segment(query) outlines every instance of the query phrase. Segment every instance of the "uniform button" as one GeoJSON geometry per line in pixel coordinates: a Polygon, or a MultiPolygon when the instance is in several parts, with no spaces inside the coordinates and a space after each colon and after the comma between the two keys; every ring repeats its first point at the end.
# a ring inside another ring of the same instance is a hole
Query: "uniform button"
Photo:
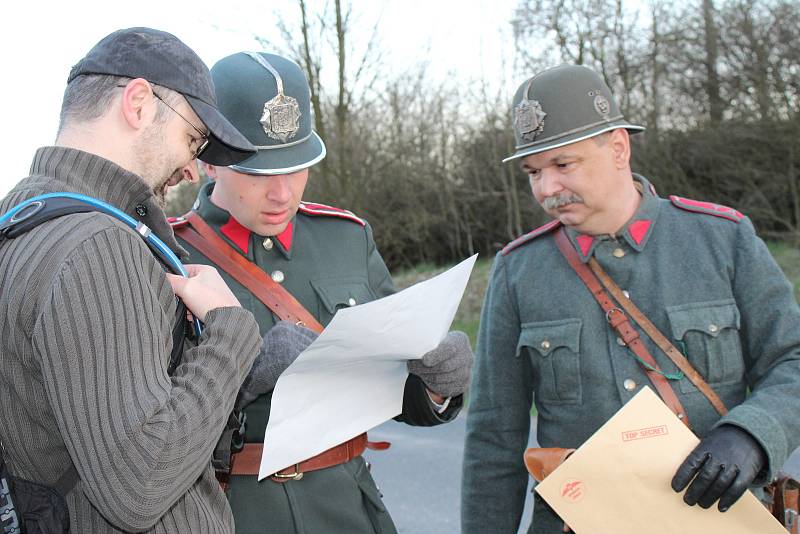
{"type": "Polygon", "coordinates": [[[624,250],[620,248],[617,248],[613,250],[612,255],[617,258],[621,258],[625,256],[625,254],[624,250]]]}
{"type": "Polygon", "coordinates": [[[637,386],[634,380],[633,380],[629,378],[623,381],[623,386],[626,390],[630,391],[634,390],[637,386]]]}
{"type": "Polygon", "coordinates": [[[273,272],[272,271],[271,276],[272,280],[277,283],[281,283],[284,281],[285,277],[284,273],[279,270],[277,270],[273,272]]]}
{"type": "Polygon", "coordinates": [[[148,211],[147,207],[145,205],[141,204],[136,204],[135,209],[136,213],[141,217],[145,217],[147,215],[148,211]]]}
{"type": "Polygon", "coordinates": [[[265,238],[262,244],[265,250],[269,251],[273,249],[274,244],[271,238],[265,238]]]}
{"type": "Polygon", "coordinates": [[[617,344],[621,346],[625,346],[626,345],[624,340],[620,337],[617,337],[616,340],[617,344]]]}
{"type": "Polygon", "coordinates": [[[547,350],[550,348],[550,342],[547,340],[543,340],[540,345],[542,349],[547,350]]]}
{"type": "Polygon", "coordinates": [[[715,333],[719,330],[718,326],[714,324],[710,324],[708,327],[709,332],[714,333],[715,333]]]}
{"type": "Polygon", "coordinates": [[[625,297],[629,299],[630,299],[630,295],[628,291],[627,290],[623,290],[622,292],[625,297]]]}
{"type": "Polygon", "coordinates": [[[356,300],[352,297],[348,299],[348,305],[350,306],[352,306],[356,305],[356,300]]]}

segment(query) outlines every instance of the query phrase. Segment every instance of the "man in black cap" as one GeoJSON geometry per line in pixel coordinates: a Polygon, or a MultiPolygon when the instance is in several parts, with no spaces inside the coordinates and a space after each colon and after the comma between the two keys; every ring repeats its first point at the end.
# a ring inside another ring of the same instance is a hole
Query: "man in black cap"
{"type": "MultiPolygon", "coordinates": [[[[732,208],[673,196],[661,199],[648,179],[632,172],[630,136],[644,129],[625,120],[603,78],[586,66],[564,65],[540,72],[519,86],[513,101],[516,151],[504,161],[517,160],[529,178],[534,198],[554,220],[506,245],[496,256],[482,312],[467,427],[462,488],[462,532],[467,533],[517,533],[529,478],[522,459],[529,435],[531,404],[538,410],[537,438],[541,448],[578,448],[644,386],[653,386],[666,403],[702,440],[663,485],[681,493],[686,504],[727,511],[749,487],[768,484],[798,443],[800,422],[797,417],[800,394],[800,313],[791,287],[747,217],[732,208]],[[589,289],[582,278],[599,268],[620,287],[607,298],[599,280],[589,289]],[[643,315],[685,356],[683,361],[654,336],[645,331],[643,315]],[[700,382],[682,362],[686,359],[718,397],[712,403],[700,382]],[[632,302],[641,313],[629,310],[632,302]]],[[[530,533],[561,533],[562,522],[536,493],[530,533]]],[[[651,531],[658,531],[656,516],[651,531]]]]}
{"type": "MultiPolygon", "coordinates": [[[[282,311],[296,301],[310,317],[304,321],[327,325],[339,309],[385,297],[395,291],[391,277],[378,251],[369,224],[349,211],[302,200],[310,169],[326,156],[325,144],[313,129],[309,85],[299,65],[276,54],[243,52],[221,59],[211,69],[222,113],[259,149],[255,156],[233,165],[220,165],[201,156],[203,170],[214,180],[202,187],[190,219],[178,222],[177,236],[183,240],[194,261],[216,265],[244,306],[253,311],[262,332],[269,336],[279,328],[282,311]],[[261,279],[248,286],[221,262],[220,255],[237,258],[232,268],[244,263],[246,269],[260,271],[261,279]],[[280,287],[264,298],[259,291],[270,285],[280,287]],[[188,241],[195,230],[208,235],[199,241],[188,241]],[[280,305],[273,306],[271,296],[277,294],[280,305]]],[[[390,533],[396,530],[361,454],[368,442],[363,434],[258,482],[257,477],[275,382],[294,358],[279,359],[268,355],[258,357],[239,397],[247,417],[244,452],[235,455],[229,493],[238,533],[390,533]]],[[[451,421],[459,411],[471,372],[472,354],[466,334],[451,331],[436,349],[409,363],[401,416],[397,418],[411,425],[429,426],[451,421]]],[[[356,419],[359,414],[343,414],[356,419]]]]}
{"type": "MultiPolygon", "coordinates": [[[[117,219],[98,212],[63,215],[13,239],[0,239],[0,369],[0,435],[5,459],[13,475],[59,489],[67,503],[72,533],[139,531],[166,533],[233,533],[233,517],[209,462],[210,455],[261,343],[257,325],[212,267],[188,265],[189,278],[167,274],[138,234],[117,219]],[[184,314],[176,311],[176,294],[205,326],[199,338],[183,340],[184,314]],[[172,346],[183,344],[180,363],[168,374],[172,346]]],[[[178,255],[186,257],[173,235],[161,207],[166,190],[186,177],[182,168],[199,155],[216,164],[228,165],[249,157],[256,149],[218,112],[210,72],[197,55],[172,34],[146,28],[132,28],[114,32],[99,42],[71,71],[63,100],[60,126],[55,145],[37,150],[30,173],[0,203],[1,214],[29,197],[60,191],[89,195],[116,207],[152,231],[178,255]]]]}

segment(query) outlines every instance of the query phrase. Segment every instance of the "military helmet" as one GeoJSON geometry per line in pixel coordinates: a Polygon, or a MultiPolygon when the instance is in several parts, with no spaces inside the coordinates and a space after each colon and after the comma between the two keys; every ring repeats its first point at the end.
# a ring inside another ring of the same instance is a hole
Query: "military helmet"
{"type": "Polygon", "coordinates": [[[314,165],[326,156],[326,147],[314,130],[310,102],[310,90],[306,77],[299,65],[284,57],[262,52],[240,52],[221,59],[210,70],[215,87],[219,110],[259,150],[254,156],[229,167],[242,173],[269,175],[292,173],[314,165]]]}
{"type": "Polygon", "coordinates": [[[632,134],[645,129],[627,122],[620,111],[607,85],[599,75],[588,67],[577,65],[562,65],[541,72],[523,83],[514,95],[512,112],[516,145],[514,154],[503,160],[505,162],[577,142],[619,128],[625,128],[632,134]]]}

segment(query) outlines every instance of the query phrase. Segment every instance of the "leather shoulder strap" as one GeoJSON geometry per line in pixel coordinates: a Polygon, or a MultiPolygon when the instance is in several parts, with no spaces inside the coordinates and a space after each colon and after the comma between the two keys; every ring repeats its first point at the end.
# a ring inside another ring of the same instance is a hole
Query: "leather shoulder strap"
{"type": "Polygon", "coordinates": [[[705,396],[720,415],[725,415],[728,411],[721,399],[688,360],[637,307],[621,290],[594,258],[590,258],[589,265],[592,271],[606,288],[642,329],[705,396]]]}
{"type": "Polygon", "coordinates": [[[280,319],[302,324],[308,328],[321,333],[324,327],[284,288],[274,281],[260,268],[248,260],[229,245],[195,212],[189,212],[185,217],[190,224],[174,228],[175,234],[186,241],[249,290],[280,319]]]}
{"type": "Polygon", "coordinates": [[[590,291],[605,313],[605,317],[610,326],[614,329],[626,345],[640,360],[650,380],[667,406],[688,426],[690,426],[688,416],[676,394],[651,354],[640,338],[639,333],[633,328],[625,314],[610,297],[588,266],[581,262],[575,249],[569,241],[563,228],[554,235],[557,246],[568,262],[590,291]]]}

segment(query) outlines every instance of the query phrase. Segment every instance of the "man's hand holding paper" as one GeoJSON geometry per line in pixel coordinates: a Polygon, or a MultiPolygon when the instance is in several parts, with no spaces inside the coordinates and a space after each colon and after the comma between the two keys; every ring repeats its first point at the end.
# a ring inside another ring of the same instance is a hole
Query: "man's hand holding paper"
{"type": "Polygon", "coordinates": [[[401,413],[404,387],[408,374],[407,362],[428,355],[428,362],[416,370],[429,389],[444,396],[463,391],[469,378],[468,369],[471,365],[471,350],[464,351],[448,332],[476,258],[474,256],[436,277],[384,298],[361,305],[339,310],[323,332],[281,375],[274,390],[269,421],[266,430],[259,480],[360,434],[401,413]]]}
{"type": "Polygon", "coordinates": [[[721,425],[711,431],[689,455],[681,465],[672,480],[671,485],[676,492],[681,492],[688,486],[683,500],[689,505],[697,504],[703,508],[708,508],[718,501],[719,512],[725,512],[742,496],[767,463],[763,449],[747,432],[732,425],[721,425]]]}
{"type": "Polygon", "coordinates": [[[462,331],[450,331],[437,347],[425,354],[419,359],[408,360],[408,372],[419,376],[430,391],[445,398],[453,397],[464,393],[469,383],[474,356],[470,344],[468,336],[462,331]]]}
{"type": "Polygon", "coordinates": [[[669,486],[678,469],[687,457],[709,458],[706,447],[720,451],[720,447],[707,440],[699,447],[697,438],[663,403],[650,388],[644,388],[563,463],[536,487],[537,491],[577,534],[592,533],[634,534],[645,531],[663,534],[706,534],[710,532],[724,532],[728,534],[786,534],[784,530],[755,496],[747,492],[724,514],[716,510],[687,505],[669,486]]]}

